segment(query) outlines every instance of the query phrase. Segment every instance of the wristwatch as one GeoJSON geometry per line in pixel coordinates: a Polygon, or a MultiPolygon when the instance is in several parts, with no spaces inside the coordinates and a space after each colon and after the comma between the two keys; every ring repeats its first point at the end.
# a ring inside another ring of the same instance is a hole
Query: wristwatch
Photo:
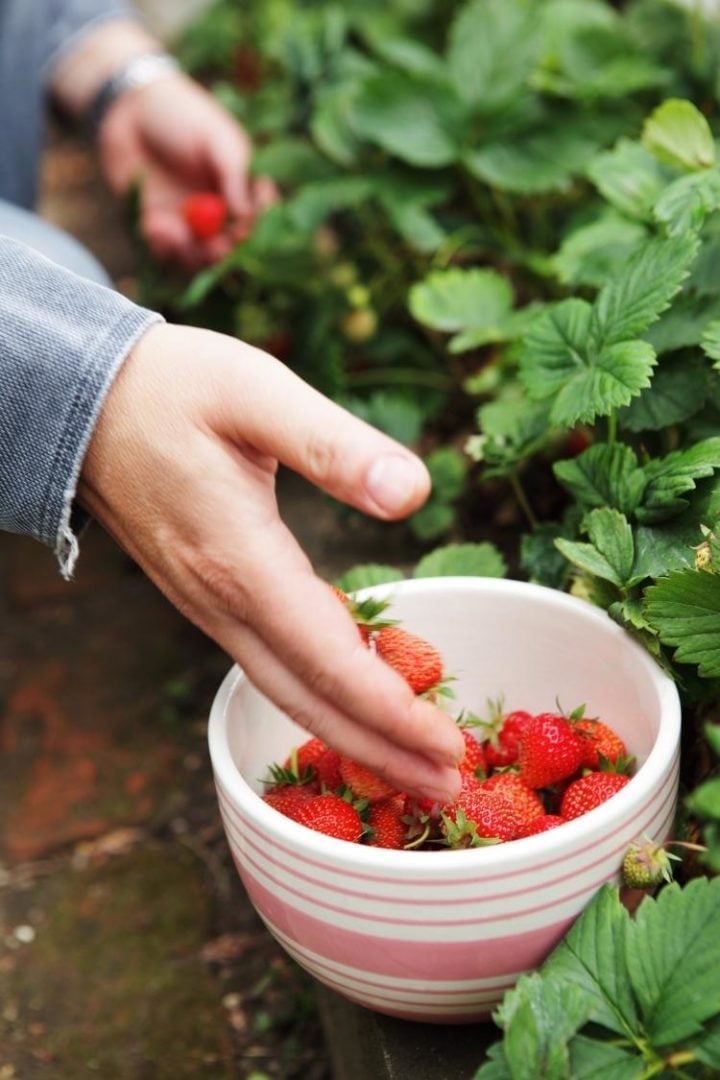
{"type": "Polygon", "coordinates": [[[96,138],[106,114],[113,103],[127,91],[148,85],[180,70],[178,62],[171,56],[162,52],[153,52],[135,56],[106,80],[101,86],[94,98],[86,114],[86,123],[91,135],[96,138]]]}

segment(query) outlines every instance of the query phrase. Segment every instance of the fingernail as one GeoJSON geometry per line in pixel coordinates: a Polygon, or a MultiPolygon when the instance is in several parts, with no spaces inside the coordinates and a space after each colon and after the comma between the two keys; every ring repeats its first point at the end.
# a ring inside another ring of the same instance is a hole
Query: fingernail
{"type": "Polygon", "coordinates": [[[376,459],[371,466],[366,477],[366,489],[373,500],[381,510],[389,514],[402,512],[416,495],[419,487],[424,479],[424,469],[420,462],[400,454],[391,453],[376,459]]]}

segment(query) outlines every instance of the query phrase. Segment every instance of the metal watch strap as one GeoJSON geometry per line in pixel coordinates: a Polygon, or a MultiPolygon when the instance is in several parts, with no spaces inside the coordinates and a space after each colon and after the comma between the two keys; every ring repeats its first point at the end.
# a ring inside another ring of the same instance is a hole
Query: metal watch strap
{"type": "Polygon", "coordinates": [[[103,83],[92,102],[86,115],[86,124],[92,136],[96,136],[107,112],[113,102],[127,91],[147,85],[178,71],[180,66],[175,59],[166,53],[150,53],[136,56],[111,76],[103,83]]]}

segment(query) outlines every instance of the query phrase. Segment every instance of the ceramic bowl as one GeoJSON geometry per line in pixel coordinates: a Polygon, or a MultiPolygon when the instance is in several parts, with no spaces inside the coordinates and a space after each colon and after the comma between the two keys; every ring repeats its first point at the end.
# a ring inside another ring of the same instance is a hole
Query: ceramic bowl
{"type": "Polygon", "coordinates": [[[680,707],[676,688],[647,652],[597,607],[557,591],[521,582],[478,578],[413,579],[368,591],[391,600],[391,615],[438,646],[454,681],[455,705],[484,713],[487,699],[503,695],[507,709],[555,710],[557,698],[567,710],[585,702],[588,715],[604,718],[623,737],[638,765],[629,784],[600,808],[544,834],[487,848],[431,852],[382,850],[328,838],[287,819],[259,798],[268,764],[282,759],[308,735],[259,693],[236,666],[228,673],[212,705],[209,727],[210,751],[223,821],[236,866],[252,902],[271,933],[303,968],[345,997],[377,1011],[413,1020],[454,1023],[486,1018],[521,974],[538,967],[603,883],[615,881],[628,844],[644,835],[663,841],[671,831],[676,807],[679,755],[680,707]]]}

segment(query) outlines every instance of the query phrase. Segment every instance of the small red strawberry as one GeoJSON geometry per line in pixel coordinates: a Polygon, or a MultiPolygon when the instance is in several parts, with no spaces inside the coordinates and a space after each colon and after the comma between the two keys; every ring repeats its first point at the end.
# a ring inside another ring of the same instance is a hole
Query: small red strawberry
{"type": "Polygon", "coordinates": [[[340,764],[341,756],[338,751],[328,748],[322,756],[316,762],[315,767],[317,778],[322,789],[334,791],[338,788],[342,786],[343,782],[340,770],[340,764]]]}
{"type": "Polygon", "coordinates": [[[341,755],[339,765],[340,774],[343,782],[356,798],[366,800],[370,803],[378,802],[397,794],[397,790],[368,768],[356,762],[346,755],[341,755]]]}
{"type": "Polygon", "coordinates": [[[521,833],[523,837],[537,835],[544,832],[549,831],[565,823],[565,819],[559,815],[551,814],[543,814],[533,820],[525,832],[521,833]]]}
{"type": "Polygon", "coordinates": [[[484,785],[461,793],[455,804],[451,807],[444,810],[442,816],[442,828],[449,845],[454,848],[461,847],[481,846],[488,841],[500,842],[511,840],[517,835],[518,819],[508,799],[501,793],[485,790],[484,785]]]}
{"type": "Polygon", "coordinates": [[[560,807],[560,815],[567,820],[572,820],[586,813],[600,805],[622,789],[629,781],[629,775],[617,772],[590,772],[571,783],[564,792],[560,807]]]}
{"type": "Polygon", "coordinates": [[[407,841],[408,825],[403,819],[404,815],[404,796],[396,796],[373,804],[369,807],[367,821],[371,831],[367,842],[369,846],[398,850],[403,849],[407,841]]]}
{"type": "Polygon", "coordinates": [[[378,630],[374,640],[377,654],[406,680],[415,694],[422,694],[434,688],[443,679],[443,664],[441,656],[435,647],[423,638],[410,632],[399,626],[386,626],[378,630]]]}
{"type": "Polygon", "coordinates": [[[201,192],[189,196],[185,201],[182,208],[183,216],[190,230],[195,238],[201,240],[208,240],[219,234],[225,226],[228,215],[228,208],[225,199],[220,195],[213,192],[201,192]]]}
{"type": "Polygon", "coordinates": [[[598,769],[601,757],[613,764],[628,757],[626,746],[622,739],[605,723],[596,718],[587,718],[583,717],[574,722],[575,730],[583,735],[585,739],[585,753],[583,761],[584,767],[594,770],[598,769]]]}
{"type": "Polygon", "coordinates": [[[560,714],[542,713],[532,717],[521,738],[518,753],[519,774],[529,787],[537,789],[551,786],[573,775],[581,767],[585,752],[583,737],[575,732],[572,722],[560,714]]]}
{"type": "Polygon", "coordinates": [[[479,724],[484,736],[483,746],[489,770],[514,765],[517,761],[519,743],[525,729],[532,718],[531,714],[524,710],[514,710],[504,715],[502,709],[502,701],[489,702],[490,719],[479,724]]]}
{"type": "Polygon", "coordinates": [[[507,772],[497,772],[485,781],[482,786],[483,790],[498,792],[508,799],[517,819],[518,828],[514,838],[525,835],[536,819],[545,814],[545,808],[541,799],[534,790],[528,787],[517,773],[507,772]]]}
{"type": "Polygon", "coordinates": [[[284,763],[283,768],[294,772],[301,778],[308,769],[315,770],[317,763],[329,749],[321,738],[314,737],[307,740],[293,750],[284,763]]]}
{"type": "Polygon", "coordinates": [[[292,817],[296,807],[299,801],[312,799],[316,793],[295,784],[290,784],[283,786],[278,786],[262,796],[263,801],[286,816],[292,817]]]}
{"type": "Polygon", "coordinates": [[[461,728],[461,733],[465,743],[466,749],[465,755],[458,767],[461,773],[471,773],[476,776],[487,773],[487,765],[484,752],[482,747],[475,737],[465,728],[461,728]]]}
{"type": "Polygon", "coordinates": [[[358,843],[363,834],[364,825],[357,809],[349,802],[339,795],[332,793],[326,793],[288,803],[283,812],[293,820],[311,829],[336,838],[358,843]]]}

